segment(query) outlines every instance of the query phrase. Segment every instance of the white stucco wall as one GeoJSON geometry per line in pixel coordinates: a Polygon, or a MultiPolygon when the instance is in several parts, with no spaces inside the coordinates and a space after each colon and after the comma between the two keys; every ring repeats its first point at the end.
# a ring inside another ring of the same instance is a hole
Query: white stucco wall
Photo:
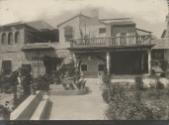
{"type": "Polygon", "coordinates": [[[73,19],[67,22],[66,22],[58,27],[59,31],[59,43],[56,44],[57,48],[64,48],[69,47],[70,43],[65,40],[64,32],[64,28],[67,26],[71,26],[73,27],[74,35],[74,39],[81,39],[81,35],[80,30],[82,33],[84,37],[85,33],[87,35],[91,38],[98,37],[103,37],[110,36],[111,32],[110,34],[110,26],[102,23],[95,18],[93,18],[82,16],[78,16],[73,19]],[[99,28],[106,28],[106,33],[104,33],[100,34],[99,32],[99,28]]]}

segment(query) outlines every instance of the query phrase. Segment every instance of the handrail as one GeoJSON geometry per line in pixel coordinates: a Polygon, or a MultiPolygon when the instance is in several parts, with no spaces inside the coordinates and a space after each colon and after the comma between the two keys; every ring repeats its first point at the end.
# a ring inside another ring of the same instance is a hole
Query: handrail
{"type": "Polygon", "coordinates": [[[81,48],[90,47],[109,47],[124,46],[141,45],[151,45],[151,36],[149,35],[131,35],[133,36],[129,35],[131,36],[127,36],[113,37],[101,37],[87,38],[71,40],[70,43],[71,41],[71,48],[76,48],[81,47],[79,48],[83,47],[81,48]]]}

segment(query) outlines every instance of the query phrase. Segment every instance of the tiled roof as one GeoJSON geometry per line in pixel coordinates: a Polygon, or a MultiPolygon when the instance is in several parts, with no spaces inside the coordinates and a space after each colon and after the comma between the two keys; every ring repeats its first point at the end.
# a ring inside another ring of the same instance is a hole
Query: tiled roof
{"type": "Polygon", "coordinates": [[[169,49],[169,39],[167,38],[162,38],[164,39],[160,39],[152,40],[152,43],[156,45],[152,48],[154,49],[169,49]]]}
{"type": "Polygon", "coordinates": [[[0,26],[3,27],[8,27],[22,25],[26,25],[31,27],[37,30],[49,29],[50,30],[54,29],[52,26],[47,23],[43,21],[33,21],[31,22],[24,22],[26,23],[22,22],[17,22],[3,25],[0,26]]]}

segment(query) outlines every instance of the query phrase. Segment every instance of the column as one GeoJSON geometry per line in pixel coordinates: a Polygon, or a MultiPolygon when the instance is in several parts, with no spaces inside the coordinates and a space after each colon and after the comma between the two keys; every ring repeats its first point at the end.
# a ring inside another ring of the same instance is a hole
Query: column
{"type": "Polygon", "coordinates": [[[76,55],[73,51],[72,56],[74,64],[74,67],[77,67],[77,62],[76,55]]]}
{"type": "Polygon", "coordinates": [[[148,52],[148,74],[151,74],[151,49],[149,49],[148,52]]]}
{"type": "Polygon", "coordinates": [[[144,54],[145,56],[144,51],[141,56],[141,71],[143,74],[144,71],[144,66],[145,68],[144,63],[145,65],[144,60],[145,62],[144,54]]]}
{"type": "Polygon", "coordinates": [[[110,74],[110,59],[111,61],[110,56],[110,52],[106,52],[106,64],[107,74],[110,74]]]}

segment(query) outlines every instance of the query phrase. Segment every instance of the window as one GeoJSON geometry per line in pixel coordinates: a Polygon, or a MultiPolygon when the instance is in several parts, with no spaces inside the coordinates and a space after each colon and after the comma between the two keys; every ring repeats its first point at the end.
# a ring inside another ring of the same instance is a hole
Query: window
{"type": "Polygon", "coordinates": [[[99,64],[98,69],[100,71],[104,71],[104,65],[103,64],[99,64]]]}
{"type": "Polygon", "coordinates": [[[126,33],[121,33],[120,38],[120,45],[126,45],[126,44],[127,38],[126,40],[127,36],[126,38],[126,33]]]}
{"type": "Polygon", "coordinates": [[[4,74],[10,74],[12,71],[12,62],[9,60],[6,60],[2,61],[2,70],[4,74]]]}
{"type": "Polygon", "coordinates": [[[159,50],[157,51],[153,51],[152,54],[152,58],[155,59],[160,59],[160,60],[164,59],[164,51],[162,49],[161,51],[159,50]]]}
{"type": "Polygon", "coordinates": [[[12,44],[12,39],[13,41],[12,37],[12,33],[9,33],[8,36],[8,43],[9,45],[12,44]]]}
{"type": "Polygon", "coordinates": [[[4,32],[1,37],[1,43],[4,44],[5,43],[6,35],[4,32]]]}
{"type": "Polygon", "coordinates": [[[15,43],[18,43],[19,41],[19,32],[16,32],[15,35],[15,43]]]}
{"type": "Polygon", "coordinates": [[[26,73],[30,73],[31,71],[31,65],[29,64],[22,64],[22,67],[26,73]]]}
{"type": "Polygon", "coordinates": [[[106,28],[99,28],[99,32],[100,34],[105,33],[106,33],[106,28]]]}
{"type": "Polygon", "coordinates": [[[74,36],[73,35],[73,27],[69,26],[67,26],[64,28],[64,32],[65,40],[68,41],[72,40],[74,36]]]}
{"type": "Polygon", "coordinates": [[[87,71],[87,65],[86,64],[82,64],[81,67],[82,72],[83,71],[87,71]]]}

